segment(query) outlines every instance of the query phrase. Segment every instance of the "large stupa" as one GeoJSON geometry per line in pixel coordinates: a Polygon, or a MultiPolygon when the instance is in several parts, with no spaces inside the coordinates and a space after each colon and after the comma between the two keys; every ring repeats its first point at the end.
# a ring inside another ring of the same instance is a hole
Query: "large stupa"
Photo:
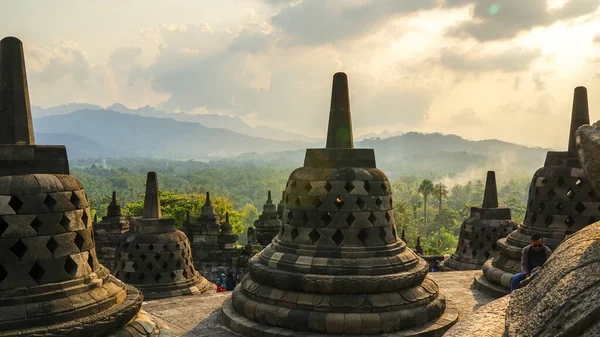
{"type": "Polygon", "coordinates": [[[315,336],[338,335],[439,336],[457,320],[457,311],[440,291],[436,283],[427,276],[428,265],[402,242],[397,235],[390,184],[385,174],[375,166],[374,149],[354,149],[347,78],[343,72],[334,76],[326,149],[307,149],[304,165],[291,173],[285,192],[285,210],[281,229],[270,245],[251,259],[248,274],[233,292],[231,300],[224,304],[222,317],[224,325],[245,336],[315,336]]]}
{"type": "Polygon", "coordinates": [[[141,309],[143,295],[134,287],[127,285],[110,275],[109,270],[99,263],[96,254],[89,200],[80,181],[69,174],[69,165],[65,146],[35,145],[22,43],[17,38],[9,37],[0,40],[0,336],[156,336],[158,328],[141,309]]]}

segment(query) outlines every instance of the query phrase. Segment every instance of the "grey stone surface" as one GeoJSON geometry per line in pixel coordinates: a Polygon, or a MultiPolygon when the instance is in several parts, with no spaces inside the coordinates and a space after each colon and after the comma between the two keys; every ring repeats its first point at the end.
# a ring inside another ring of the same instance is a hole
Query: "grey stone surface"
{"type": "Polygon", "coordinates": [[[443,335],[445,337],[503,337],[505,330],[505,319],[507,306],[510,299],[510,295],[507,295],[485,305],[474,312],[466,318],[462,319],[443,335]]]}

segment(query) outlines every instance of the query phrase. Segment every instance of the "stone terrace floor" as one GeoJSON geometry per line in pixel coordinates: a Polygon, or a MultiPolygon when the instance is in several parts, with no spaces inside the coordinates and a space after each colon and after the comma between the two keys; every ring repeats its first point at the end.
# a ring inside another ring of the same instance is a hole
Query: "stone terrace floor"
{"type": "MultiPolygon", "coordinates": [[[[145,302],[143,309],[159,322],[168,325],[175,336],[194,337],[237,337],[238,335],[223,327],[220,320],[220,308],[224,300],[230,296],[231,292],[217,293],[194,296],[186,296],[145,302]]],[[[438,284],[447,297],[452,300],[459,310],[459,320],[464,318],[480,307],[495,299],[475,289],[472,284],[475,274],[479,271],[459,271],[457,272],[447,272],[429,273],[430,277],[438,284]]]]}

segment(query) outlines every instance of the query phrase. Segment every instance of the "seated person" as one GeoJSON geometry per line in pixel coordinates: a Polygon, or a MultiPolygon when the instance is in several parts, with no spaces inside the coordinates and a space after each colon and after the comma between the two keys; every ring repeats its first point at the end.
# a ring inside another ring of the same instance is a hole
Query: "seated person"
{"type": "Polygon", "coordinates": [[[219,278],[216,283],[217,287],[217,292],[225,292],[226,290],[226,283],[225,274],[223,273],[222,272],[219,276],[219,278]]]}
{"type": "Polygon", "coordinates": [[[236,285],[236,279],[234,275],[233,271],[229,271],[227,275],[226,284],[226,290],[229,291],[233,291],[236,285]]]}
{"type": "Polygon", "coordinates": [[[522,272],[514,275],[511,279],[511,292],[519,288],[520,288],[520,282],[529,277],[534,269],[543,265],[551,253],[551,249],[544,245],[542,237],[538,234],[532,234],[530,243],[531,244],[522,249],[521,266],[522,272]]]}

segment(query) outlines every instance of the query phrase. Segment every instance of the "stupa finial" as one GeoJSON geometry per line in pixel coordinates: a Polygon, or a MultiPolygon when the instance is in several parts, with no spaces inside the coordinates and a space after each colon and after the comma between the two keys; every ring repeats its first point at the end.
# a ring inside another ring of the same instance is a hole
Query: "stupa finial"
{"type": "Polygon", "coordinates": [[[483,203],[482,208],[498,208],[498,203],[497,188],[495,176],[495,171],[488,171],[487,174],[484,195],[483,203]]]}
{"type": "Polygon", "coordinates": [[[144,218],[161,218],[161,210],[158,192],[158,180],[156,172],[148,172],[147,176],[146,191],[144,202],[144,218]]]}
{"type": "Polygon", "coordinates": [[[268,203],[272,203],[271,191],[269,189],[268,194],[267,204],[268,203]]]}
{"type": "Polygon", "coordinates": [[[116,191],[113,191],[112,194],[112,199],[111,204],[116,205],[117,203],[116,195],[116,191]]]}
{"type": "Polygon", "coordinates": [[[226,212],[225,217],[225,223],[229,223],[229,214],[230,213],[226,212]]]}
{"type": "Polygon", "coordinates": [[[23,49],[23,45],[21,41],[14,37],[6,37],[0,41],[0,144],[18,144],[35,145],[26,73],[23,49]]]}
{"type": "Polygon", "coordinates": [[[354,148],[351,115],[347,75],[343,72],[339,72],[334,75],[333,81],[328,131],[327,136],[326,148],[354,148]]]}
{"type": "Polygon", "coordinates": [[[211,205],[210,196],[210,194],[207,190],[206,195],[206,199],[205,204],[207,205],[211,205]]]}
{"type": "Polygon", "coordinates": [[[574,88],[574,97],[573,101],[571,123],[570,128],[569,141],[568,152],[573,155],[577,157],[576,140],[576,132],[579,127],[586,124],[590,124],[587,91],[586,87],[581,86],[574,88]]]}

